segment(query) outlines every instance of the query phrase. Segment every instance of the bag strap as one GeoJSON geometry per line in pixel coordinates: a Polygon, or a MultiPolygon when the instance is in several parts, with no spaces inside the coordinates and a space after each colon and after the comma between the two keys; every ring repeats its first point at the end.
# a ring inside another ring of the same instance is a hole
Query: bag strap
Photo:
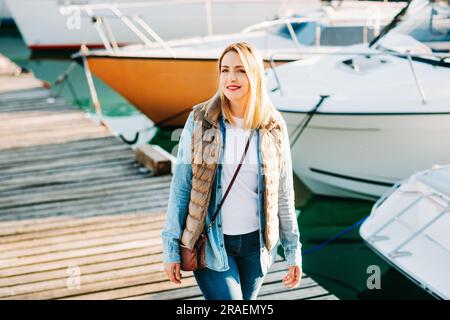
{"type": "Polygon", "coordinates": [[[243,162],[247,153],[251,139],[252,139],[255,130],[253,129],[248,137],[244,152],[238,165],[237,169],[236,169],[232,178],[225,193],[210,222],[206,230],[205,234],[206,234],[210,231],[209,230],[214,222],[221,207],[229,193],[230,190],[240,170],[243,162]]]}

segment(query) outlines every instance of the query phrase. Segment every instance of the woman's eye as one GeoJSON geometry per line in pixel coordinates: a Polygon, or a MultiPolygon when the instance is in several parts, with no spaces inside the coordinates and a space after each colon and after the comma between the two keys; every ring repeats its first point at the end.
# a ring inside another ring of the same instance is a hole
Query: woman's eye
{"type": "Polygon", "coordinates": [[[229,71],[227,69],[223,69],[221,72],[223,73],[229,71]]]}
{"type": "Polygon", "coordinates": [[[246,73],[246,71],[244,70],[240,70],[241,73],[246,73]]]}

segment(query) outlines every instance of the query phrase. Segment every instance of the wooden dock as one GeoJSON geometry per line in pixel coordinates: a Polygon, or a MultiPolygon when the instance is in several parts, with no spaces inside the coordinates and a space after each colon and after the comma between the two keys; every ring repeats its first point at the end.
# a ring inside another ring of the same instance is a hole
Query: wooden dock
{"type": "MultiPolygon", "coordinates": [[[[160,236],[164,221],[171,175],[153,176],[136,161],[134,151],[103,126],[97,124],[76,107],[53,95],[46,85],[29,74],[23,74],[0,54],[0,60],[10,69],[0,69],[0,299],[203,299],[191,273],[183,273],[182,286],[170,283],[162,269],[162,244],[160,236]]],[[[260,292],[259,299],[337,299],[305,274],[300,286],[293,290],[285,289],[281,280],[287,269],[284,262],[278,260],[271,269],[260,292]]]]}

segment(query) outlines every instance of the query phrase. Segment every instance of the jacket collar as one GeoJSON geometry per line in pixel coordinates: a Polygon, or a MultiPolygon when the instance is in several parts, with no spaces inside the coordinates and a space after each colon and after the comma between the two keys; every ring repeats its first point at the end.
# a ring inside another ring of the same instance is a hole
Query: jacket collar
{"type": "Polygon", "coordinates": [[[218,120],[219,116],[221,113],[221,104],[220,97],[219,95],[215,95],[214,97],[206,102],[205,103],[205,108],[206,108],[205,112],[204,119],[208,122],[214,127],[217,128],[218,126],[218,120]]]}

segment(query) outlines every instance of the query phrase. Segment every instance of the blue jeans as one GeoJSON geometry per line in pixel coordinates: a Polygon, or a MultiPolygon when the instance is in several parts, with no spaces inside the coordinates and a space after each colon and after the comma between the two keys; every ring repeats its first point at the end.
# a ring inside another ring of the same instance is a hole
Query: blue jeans
{"type": "Polygon", "coordinates": [[[257,296],[264,279],[260,264],[260,249],[259,230],[250,233],[238,235],[224,235],[225,246],[227,254],[229,266],[230,267],[227,271],[219,272],[207,268],[198,270],[194,272],[197,283],[206,300],[254,300],[257,296]]]}

